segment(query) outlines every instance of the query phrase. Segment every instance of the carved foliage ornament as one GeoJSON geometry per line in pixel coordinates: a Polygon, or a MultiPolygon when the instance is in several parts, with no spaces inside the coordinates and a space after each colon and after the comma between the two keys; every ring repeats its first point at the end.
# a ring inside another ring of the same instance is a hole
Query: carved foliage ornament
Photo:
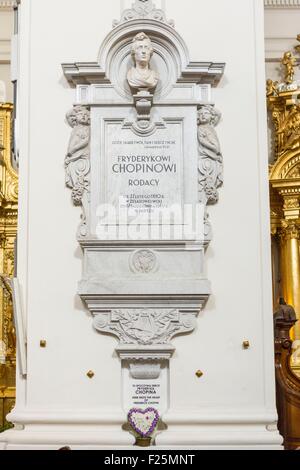
{"type": "Polygon", "coordinates": [[[193,331],[196,325],[196,314],[188,312],[187,313],[176,310],[156,310],[146,309],[142,310],[136,309],[128,310],[115,310],[108,313],[101,313],[96,316],[94,320],[94,325],[95,329],[101,332],[106,332],[114,335],[118,337],[121,344],[138,344],[142,345],[165,344],[169,343],[173,337],[179,334],[186,333],[193,331]]]}
{"type": "Polygon", "coordinates": [[[295,239],[299,240],[300,236],[300,227],[298,221],[289,221],[283,220],[281,224],[281,230],[279,233],[282,241],[284,242],[287,240],[295,239]]]}
{"type": "Polygon", "coordinates": [[[115,20],[113,23],[114,28],[118,25],[132,20],[139,19],[149,19],[169,24],[174,27],[174,21],[167,21],[166,16],[163,10],[156,8],[152,0],[135,0],[135,3],[133,4],[131,9],[126,9],[123,13],[120,21],[115,20]]]}
{"type": "Polygon", "coordinates": [[[288,150],[292,150],[299,147],[300,143],[300,105],[294,105],[288,112],[284,121],[282,125],[278,130],[278,134],[282,137],[281,138],[282,145],[280,149],[281,153],[288,150]]]}

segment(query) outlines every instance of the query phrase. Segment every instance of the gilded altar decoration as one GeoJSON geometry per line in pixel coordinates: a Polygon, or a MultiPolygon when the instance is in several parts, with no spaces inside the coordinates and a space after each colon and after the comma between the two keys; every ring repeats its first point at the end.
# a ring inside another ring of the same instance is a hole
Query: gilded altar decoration
{"type": "MultiPolygon", "coordinates": [[[[272,115],[274,135],[273,142],[273,162],[270,168],[271,202],[271,218],[273,241],[273,259],[278,258],[280,283],[279,288],[274,285],[274,303],[276,303],[279,297],[284,298],[286,302],[294,307],[298,320],[293,331],[293,336],[295,349],[294,358],[298,355],[297,351],[300,344],[300,291],[299,287],[300,271],[300,253],[299,249],[300,227],[300,82],[295,79],[296,58],[292,52],[286,52],[282,60],[284,68],[284,81],[280,83],[267,80],[267,97],[268,107],[272,115]]],[[[300,375],[300,367],[294,362],[294,371],[300,375]]],[[[296,51],[300,53],[300,47],[296,46],[296,51]]]]}
{"type": "Polygon", "coordinates": [[[14,256],[17,227],[18,180],[17,174],[11,159],[11,146],[12,118],[13,108],[11,104],[0,104],[0,153],[1,157],[0,174],[1,189],[0,206],[0,272],[1,278],[0,301],[0,429],[6,425],[5,417],[10,411],[14,404],[15,398],[15,377],[16,355],[16,345],[15,332],[13,322],[13,310],[10,286],[6,279],[12,277],[14,273],[14,256]]]}
{"type": "MultiPolygon", "coordinates": [[[[300,45],[299,43],[299,45],[295,46],[295,50],[299,53],[300,53],[300,45]]],[[[300,43],[300,34],[297,36],[297,41],[300,43]]]]}
{"type": "Polygon", "coordinates": [[[293,54],[292,52],[286,52],[282,60],[282,63],[285,68],[285,80],[287,84],[290,84],[294,82],[295,72],[294,67],[295,69],[296,63],[296,58],[293,54]]]}
{"type": "Polygon", "coordinates": [[[268,79],[266,83],[266,89],[267,97],[272,96],[276,96],[278,95],[277,84],[278,86],[278,81],[274,82],[270,79],[268,79]]]}

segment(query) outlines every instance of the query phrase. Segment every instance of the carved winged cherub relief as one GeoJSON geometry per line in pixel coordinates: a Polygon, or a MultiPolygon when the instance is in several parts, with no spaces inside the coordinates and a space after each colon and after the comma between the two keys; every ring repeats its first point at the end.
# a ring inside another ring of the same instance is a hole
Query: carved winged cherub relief
{"type": "Polygon", "coordinates": [[[80,229],[80,236],[86,236],[87,219],[89,199],[89,182],[90,162],[89,158],[90,154],[90,113],[86,107],[78,106],[72,109],[67,115],[66,117],[69,124],[73,129],[70,139],[67,155],[65,159],[66,179],[66,184],[72,191],[72,198],[74,205],[78,206],[82,205],[83,211],[82,223],[80,229]]]}
{"type": "Polygon", "coordinates": [[[294,105],[288,114],[281,127],[278,131],[278,134],[283,134],[284,138],[284,144],[282,148],[282,153],[288,150],[292,150],[299,147],[300,143],[300,107],[295,105],[294,105]]]}
{"type": "Polygon", "coordinates": [[[269,79],[266,82],[266,91],[267,97],[273,96],[277,96],[278,95],[278,91],[277,87],[278,85],[278,81],[273,82],[273,80],[269,79]]]}
{"type": "MultiPolygon", "coordinates": [[[[300,45],[296,45],[298,46],[295,46],[295,50],[299,53],[300,53],[300,45]]],[[[300,42],[300,34],[298,34],[297,37],[297,41],[300,42]]]]}
{"type": "Polygon", "coordinates": [[[204,204],[215,204],[218,200],[218,193],[217,189],[223,184],[223,158],[221,152],[220,143],[215,129],[221,118],[221,113],[212,106],[206,105],[207,106],[202,106],[198,112],[198,147],[199,159],[198,163],[199,183],[199,195],[200,201],[204,204]]]}
{"type": "Polygon", "coordinates": [[[133,40],[131,52],[132,58],[135,65],[128,71],[127,78],[129,84],[132,89],[142,91],[143,89],[147,91],[155,89],[158,83],[159,78],[158,73],[150,68],[150,61],[153,54],[153,47],[150,39],[145,33],[141,32],[136,35],[133,40]]]}

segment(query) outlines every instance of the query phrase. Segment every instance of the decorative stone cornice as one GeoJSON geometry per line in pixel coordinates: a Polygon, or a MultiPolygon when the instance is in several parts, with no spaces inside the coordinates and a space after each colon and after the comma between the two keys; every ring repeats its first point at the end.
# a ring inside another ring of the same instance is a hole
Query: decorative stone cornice
{"type": "Polygon", "coordinates": [[[172,26],[174,26],[174,21],[168,21],[166,17],[165,12],[161,9],[157,9],[155,5],[152,0],[136,0],[132,7],[123,11],[122,16],[120,21],[116,20],[113,22],[113,26],[115,27],[123,23],[137,19],[145,20],[146,19],[150,19],[154,21],[158,21],[160,22],[167,23],[172,26]]]}
{"type": "Polygon", "coordinates": [[[300,0],[264,0],[265,8],[299,8],[300,6],[300,0]]]}
{"type": "Polygon", "coordinates": [[[12,9],[16,6],[18,2],[15,0],[0,0],[0,11],[3,10],[8,10],[12,9]]]}

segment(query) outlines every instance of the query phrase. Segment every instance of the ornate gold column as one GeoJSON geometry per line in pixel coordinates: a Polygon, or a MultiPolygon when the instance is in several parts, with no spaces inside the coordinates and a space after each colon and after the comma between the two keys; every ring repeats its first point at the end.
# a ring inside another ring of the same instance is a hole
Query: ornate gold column
{"type": "Polygon", "coordinates": [[[267,93],[268,107],[271,112],[274,126],[274,137],[273,141],[274,153],[274,162],[270,167],[271,215],[272,232],[274,243],[280,254],[279,259],[280,280],[278,292],[279,297],[283,297],[286,302],[294,307],[298,321],[293,330],[293,339],[300,341],[300,248],[299,244],[300,234],[300,87],[294,77],[294,68],[296,64],[296,59],[292,52],[287,52],[284,56],[282,63],[285,69],[284,79],[282,83],[267,80],[267,93]]]}
{"type": "Polygon", "coordinates": [[[10,104],[0,104],[0,204],[0,278],[1,282],[0,295],[0,431],[5,425],[5,417],[14,405],[15,397],[15,379],[16,351],[15,334],[12,317],[13,313],[11,294],[9,286],[5,281],[5,277],[13,277],[14,273],[14,260],[15,242],[17,231],[18,177],[11,160],[12,118],[13,106],[10,104]]]}
{"type": "MultiPolygon", "coordinates": [[[[281,252],[282,274],[282,288],[283,296],[288,305],[293,305],[296,312],[300,312],[300,262],[299,239],[300,227],[297,221],[288,221],[284,220],[282,223],[282,230],[280,235],[281,239],[281,252]]],[[[293,339],[300,340],[300,322],[298,321],[295,326],[294,329],[293,339]]],[[[300,318],[298,313],[297,319],[300,318]]]]}

